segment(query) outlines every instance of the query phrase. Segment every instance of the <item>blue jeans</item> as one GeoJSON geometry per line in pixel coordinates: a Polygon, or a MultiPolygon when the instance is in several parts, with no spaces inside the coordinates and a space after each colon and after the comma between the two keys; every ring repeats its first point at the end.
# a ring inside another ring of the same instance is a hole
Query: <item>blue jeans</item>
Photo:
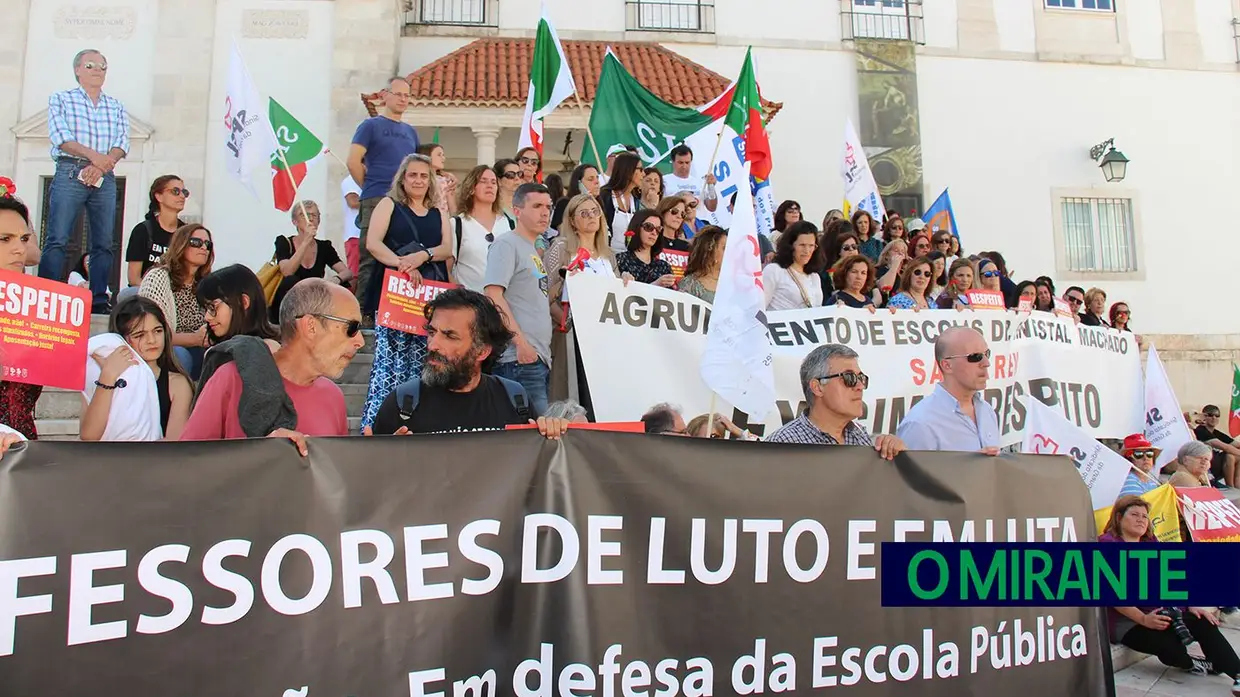
{"type": "Polygon", "coordinates": [[[534,363],[528,364],[520,364],[516,362],[498,363],[492,371],[495,376],[515,381],[523,386],[530,402],[531,417],[536,417],[546,413],[548,406],[549,384],[550,371],[546,363],[540,359],[534,363]]]}
{"type": "Polygon", "coordinates": [[[190,377],[192,381],[197,382],[201,374],[205,352],[205,348],[199,347],[173,346],[173,352],[181,366],[187,373],[190,377]]]}
{"type": "Polygon", "coordinates": [[[98,188],[85,186],[76,177],[89,162],[63,159],[58,161],[50,189],[46,233],[39,270],[40,277],[63,282],[67,279],[69,262],[66,258],[66,248],[75,223],[84,206],[86,211],[89,233],[89,251],[90,287],[94,306],[106,306],[108,299],[108,286],[113,264],[112,250],[116,208],[116,184],[113,172],[105,174],[98,188]]]}

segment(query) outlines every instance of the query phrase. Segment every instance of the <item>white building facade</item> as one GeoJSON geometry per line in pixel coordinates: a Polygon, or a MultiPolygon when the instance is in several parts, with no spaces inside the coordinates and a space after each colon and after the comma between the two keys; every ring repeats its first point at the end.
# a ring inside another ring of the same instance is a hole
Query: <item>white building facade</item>
{"type": "MultiPolygon", "coordinates": [[[[796,199],[812,221],[840,205],[844,185],[838,173],[845,121],[860,119],[855,38],[887,39],[914,44],[922,201],[927,204],[949,186],[965,250],[1000,249],[1016,281],[1049,274],[1059,286],[1098,286],[1131,306],[1137,331],[1160,348],[1185,407],[1227,402],[1231,360],[1240,353],[1240,315],[1231,314],[1234,214],[1229,210],[1240,183],[1240,0],[678,0],[546,0],[562,39],[579,42],[653,42],[724,81],[738,73],[747,46],[752,46],[763,95],[783,105],[770,125],[776,200],[796,199]],[[1088,152],[1109,138],[1130,160],[1125,179],[1108,183],[1088,152]]],[[[237,41],[260,93],[274,97],[343,158],[357,123],[367,115],[361,95],[380,89],[390,75],[416,74],[480,38],[532,39],[540,0],[7,0],[0,34],[0,123],[0,174],[12,177],[42,226],[45,182],[51,175],[45,111],[49,93],[73,86],[71,59],[80,48],[98,48],[110,62],[106,91],[126,103],[132,120],[133,151],[116,171],[125,181],[118,246],[145,213],[148,185],[159,174],[177,173],[192,191],[187,217],[204,222],[215,234],[219,263],[244,262],[256,268],[272,254],[272,239],[290,230],[260,175],[254,196],[224,171],[223,96],[230,44],[237,41]]],[[[453,80],[426,78],[432,93],[405,114],[427,142],[438,129],[453,171],[514,153],[524,95],[474,103],[453,93],[493,77],[485,65],[453,80]]],[[[548,121],[548,170],[571,165],[579,154],[588,112],[565,105],[548,121]],[[558,152],[570,131],[574,142],[566,156],[558,152]]],[[[340,239],[342,218],[338,185],[345,169],[329,156],[308,175],[302,194],[323,204],[327,236],[340,239]]],[[[674,88],[647,84],[662,96],[674,88]]]]}

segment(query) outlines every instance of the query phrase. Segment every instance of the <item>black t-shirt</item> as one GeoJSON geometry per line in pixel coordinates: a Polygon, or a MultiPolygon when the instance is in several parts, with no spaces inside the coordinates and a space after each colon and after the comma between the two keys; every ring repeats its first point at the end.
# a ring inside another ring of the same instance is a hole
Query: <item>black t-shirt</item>
{"type": "Polygon", "coordinates": [[[467,393],[455,392],[422,384],[418,405],[409,421],[405,422],[401,417],[395,391],[385,399],[376,415],[372,430],[377,435],[391,435],[404,425],[412,433],[419,434],[497,430],[502,430],[508,425],[520,425],[526,423],[517,412],[500,380],[484,373],[477,388],[467,393]]]}
{"type": "MultiPolygon", "coordinates": [[[[314,265],[309,268],[299,265],[292,277],[298,280],[304,280],[310,278],[325,278],[325,269],[340,264],[341,260],[330,240],[316,240],[317,251],[314,265]]],[[[275,257],[277,262],[292,259],[294,248],[291,238],[284,236],[278,236],[275,241],[275,257]]]]}
{"type": "Polygon", "coordinates": [[[1233,438],[1217,430],[1208,429],[1205,425],[1197,425],[1194,430],[1197,440],[1204,442],[1211,440],[1216,439],[1226,444],[1233,444],[1233,438]]]}
{"type": "MultiPolygon", "coordinates": [[[[171,241],[172,233],[163,229],[156,219],[149,217],[142,222],[136,225],[131,232],[125,256],[126,262],[142,262],[141,275],[144,276],[149,269],[159,262],[171,241]]],[[[178,219],[178,226],[184,224],[178,219]]]]}

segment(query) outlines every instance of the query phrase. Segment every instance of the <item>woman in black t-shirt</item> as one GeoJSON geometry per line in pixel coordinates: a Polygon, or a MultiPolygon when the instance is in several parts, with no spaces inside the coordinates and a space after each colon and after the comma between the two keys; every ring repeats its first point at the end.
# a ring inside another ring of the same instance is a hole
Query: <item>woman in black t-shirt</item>
{"type": "Polygon", "coordinates": [[[132,229],[126,249],[125,259],[127,263],[126,278],[129,286],[137,288],[146,272],[159,262],[171,241],[173,233],[185,223],[179,219],[179,215],[184,209],[190,193],[177,175],[164,175],[155,179],[149,190],[149,204],[147,216],[132,229]]]}
{"type": "Polygon", "coordinates": [[[311,200],[293,205],[291,213],[292,220],[299,233],[295,236],[278,236],[275,241],[275,259],[284,278],[276,292],[270,309],[274,322],[278,322],[278,310],[283,298],[296,283],[309,278],[325,278],[327,268],[331,268],[341,285],[347,285],[352,279],[352,272],[340,257],[330,241],[315,238],[321,217],[318,205],[311,200]]]}

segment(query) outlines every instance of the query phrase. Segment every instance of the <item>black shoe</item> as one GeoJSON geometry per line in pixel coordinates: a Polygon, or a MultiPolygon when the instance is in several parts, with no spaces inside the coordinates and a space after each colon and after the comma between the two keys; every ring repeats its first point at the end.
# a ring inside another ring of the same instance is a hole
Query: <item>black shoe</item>
{"type": "Polygon", "coordinates": [[[1214,669],[1210,661],[1192,657],[1193,668],[1186,670],[1191,674],[1204,676],[1211,675],[1214,669]]]}
{"type": "Polygon", "coordinates": [[[92,305],[91,315],[102,315],[107,316],[111,314],[112,310],[112,306],[110,302],[100,303],[102,304],[97,303],[92,305]]]}

